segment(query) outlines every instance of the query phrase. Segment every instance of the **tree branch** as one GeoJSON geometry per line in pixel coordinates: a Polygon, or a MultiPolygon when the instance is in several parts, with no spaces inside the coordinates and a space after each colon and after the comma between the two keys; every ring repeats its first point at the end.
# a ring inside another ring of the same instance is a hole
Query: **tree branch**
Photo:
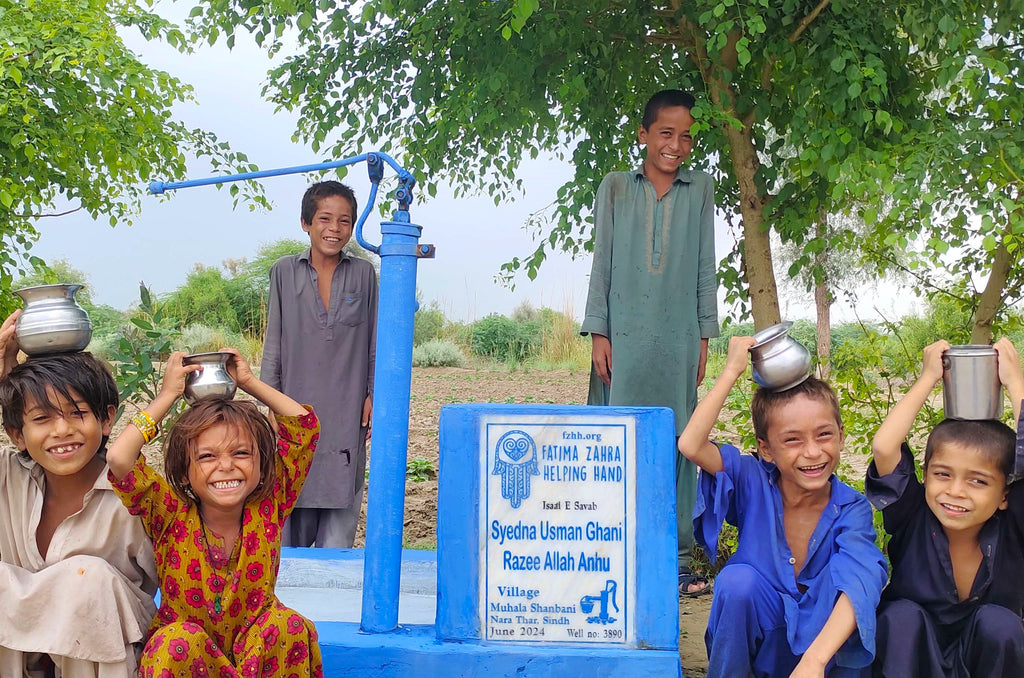
{"type": "MultiPolygon", "coordinates": [[[[697,27],[683,14],[678,21],[679,33],[690,35],[688,54],[700,72],[702,80],[709,89],[709,96],[715,105],[725,109],[730,113],[734,114],[734,102],[732,94],[727,85],[709,71],[710,60],[707,55],[706,48],[698,33],[697,27]]],[[[678,13],[682,0],[671,0],[673,10],[678,13]]]]}
{"type": "Polygon", "coordinates": [[[52,218],[65,216],[81,210],[84,207],[80,206],[73,209],[58,213],[50,214],[39,214],[13,215],[17,218],[24,219],[29,219],[52,218]]]}
{"type": "Polygon", "coordinates": [[[806,29],[821,13],[830,4],[830,0],[821,0],[817,6],[806,16],[799,22],[791,35],[787,39],[790,44],[794,44],[806,29]]]}
{"type": "Polygon", "coordinates": [[[650,44],[659,45],[673,44],[672,45],[682,46],[685,37],[678,33],[659,33],[655,32],[645,36],[644,41],[650,44]]]}
{"type": "Polygon", "coordinates": [[[866,250],[917,280],[921,285],[934,291],[967,304],[973,304],[972,300],[952,293],[947,289],[943,288],[921,275],[911,269],[884,252],[874,247],[865,247],[866,250]]]}
{"type": "Polygon", "coordinates": [[[0,62],[5,64],[14,62],[21,58],[30,56],[34,54],[36,50],[30,50],[26,52],[12,54],[0,62]]]}
{"type": "MultiPolygon", "coordinates": [[[[819,4],[807,15],[802,19],[798,23],[796,27],[787,40],[791,45],[795,43],[806,29],[824,10],[829,5],[831,0],[820,0],[819,4]]],[[[761,81],[762,89],[769,92],[771,88],[771,73],[777,58],[773,56],[766,59],[762,68],[761,81]]]]}

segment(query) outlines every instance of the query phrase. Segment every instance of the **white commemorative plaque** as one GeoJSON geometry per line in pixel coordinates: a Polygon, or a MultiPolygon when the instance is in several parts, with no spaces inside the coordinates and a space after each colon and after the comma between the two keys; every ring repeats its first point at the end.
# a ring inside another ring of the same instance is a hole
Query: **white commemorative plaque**
{"type": "Polygon", "coordinates": [[[635,542],[636,488],[635,419],[617,416],[534,416],[492,415],[481,418],[481,519],[480,616],[484,639],[496,641],[623,644],[634,644],[635,542]]]}

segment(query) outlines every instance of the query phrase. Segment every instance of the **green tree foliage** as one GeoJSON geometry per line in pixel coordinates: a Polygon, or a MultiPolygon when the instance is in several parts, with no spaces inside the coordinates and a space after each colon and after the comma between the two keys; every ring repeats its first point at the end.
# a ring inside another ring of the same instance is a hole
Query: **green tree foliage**
{"type": "Polygon", "coordinates": [[[510,199],[521,186],[516,176],[522,160],[545,151],[572,158],[577,174],[560,188],[540,245],[531,256],[509,262],[509,271],[524,266],[532,277],[552,247],[579,254],[590,246],[591,229],[586,220],[599,178],[608,171],[634,166],[641,160],[636,142],[637,119],[643,102],[655,90],[671,85],[699,92],[696,158],[718,176],[720,205],[742,222],[742,235],[721,276],[734,301],[749,303],[759,328],[780,319],[768,227],[806,249],[797,266],[816,266],[816,254],[830,247],[857,245],[847,232],[818,235],[813,228],[820,214],[847,209],[867,193],[876,194],[891,166],[877,160],[905,146],[939,85],[931,71],[964,60],[978,45],[962,38],[995,29],[1008,36],[1019,24],[1020,0],[991,3],[947,0],[925,6],[900,0],[837,2],[826,0],[663,0],[659,1],[571,0],[563,2],[383,0],[338,4],[322,0],[255,4],[242,0],[199,0],[194,26],[210,39],[242,29],[274,53],[296,35],[300,46],[271,72],[266,96],[299,114],[297,136],[342,156],[372,145],[400,154],[431,194],[442,180],[463,191],[487,191],[498,201],[510,199]]]}
{"type": "Polygon", "coordinates": [[[130,220],[150,179],[183,177],[189,155],[205,156],[216,170],[254,169],[242,154],[234,153],[212,135],[180,124],[172,115],[172,106],[192,98],[192,89],[166,73],[146,66],[125,46],[119,31],[137,31],[150,40],[160,40],[184,50],[184,37],[176,27],[147,10],[149,3],[133,0],[0,0],[0,243],[0,313],[13,308],[9,292],[22,257],[36,239],[36,220],[80,209],[97,218],[103,215],[112,226],[130,220]]]}
{"type": "Polygon", "coordinates": [[[239,260],[227,283],[226,291],[238,322],[235,330],[250,335],[262,335],[265,323],[265,307],[269,286],[269,272],[274,263],[283,256],[298,254],[308,249],[310,243],[296,239],[288,238],[261,245],[252,260],[239,260]]]}
{"type": "Polygon", "coordinates": [[[180,328],[195,324],[224,327],[233,332],[240,332],[239,321],[229,293],[229,280],[225,279],[220,269],[196,264],[187,277],[184,285],[167,296],[162,305],[168,317],[173,318],[180,328]]]}
{"type": "Polygon", "coordinates": [[[984,344],[992,339],[993,326],[1005,321],[1010,306],[1024,297],[1024,269],[1021,265],[1021,246],[1024,241],[1024,25],[1024,2],[1013,0],[977,5],[950,0],[911,9],[907,22],[924,54],[932,56],[919,72],[923,87],[934,93],[926,101],[926,111],[905,130],[899,146],[892,153],[864,157],[845,190],[867,196],[862,213],[867,221],[878,224],[865,249],[885,266],[908,251],[912,254],[906,268],[923,290],[947,292],[972,318],[971,341],[984,344]],[[923,29],[937,19],[938,33],[923,29]],[[972,11],[969,18],[960,13],[965,9],[972,11]]]}

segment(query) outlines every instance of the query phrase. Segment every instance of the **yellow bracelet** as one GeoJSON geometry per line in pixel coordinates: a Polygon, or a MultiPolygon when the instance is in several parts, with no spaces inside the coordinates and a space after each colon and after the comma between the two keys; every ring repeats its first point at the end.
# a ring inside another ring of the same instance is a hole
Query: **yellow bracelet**
{"type": "Polygon", "coordinates": [[[137,428],[143,437],[144,444],[150,443],[158,435],[158,428],[156,423],[149,413],[141,409],[133,418],[131,423],[137,428]]]}

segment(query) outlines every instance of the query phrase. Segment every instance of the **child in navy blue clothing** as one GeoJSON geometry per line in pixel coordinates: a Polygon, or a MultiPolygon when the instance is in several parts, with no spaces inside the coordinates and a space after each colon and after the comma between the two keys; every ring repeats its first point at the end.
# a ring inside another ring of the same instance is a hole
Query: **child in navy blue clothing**
{"type": "Polygon", "coordinates": [[[695,536],[713,558],[723,519],[737,526],[739,533],[738,549],[718,576],[705,639],[709,656],[708,675],[717,678],[759,678],[860,676],[874,657],[875,611],[886,574],[884,559],[876,544],[871,509],[866,498],[835,477],[843,442],[843,430],[836,396],[827,383],[812,377],[790,389],[779,392],[757,389],[750,407],[760,460],[729,445],[716,445],[707,440],[731,389],[746,369],[752,337],[732,337],[724,371],[697,407],[679,439],[679,451],[701,468],[694,518],[695,536]]]}
{"type": "MultiPolygon", "coordinates": [[[[1014,471],[1016,434],[999,421],[945,420],[933,429],[926,444],[923,483],[917,480],[913,456],[905,440],[914,420],[943,373],[942,354],[950,345],[943,340],[924,348],[922,375],[891,411],[873,439],[873,460],[867,472],[866,492],[872,504],[882,512],[886,531],[892,536],[887,549],[893,571],[878,611],[877,650],[873,676],[946,678],[1024,676],[1024,584],[1024,483],[1007,484],[1014,471]]],[[[1007,339],[996,342],[999,378],[1011,398],[1015,419],[1019,421],[1024,384],[1017,351],[1007,339]]]]}

